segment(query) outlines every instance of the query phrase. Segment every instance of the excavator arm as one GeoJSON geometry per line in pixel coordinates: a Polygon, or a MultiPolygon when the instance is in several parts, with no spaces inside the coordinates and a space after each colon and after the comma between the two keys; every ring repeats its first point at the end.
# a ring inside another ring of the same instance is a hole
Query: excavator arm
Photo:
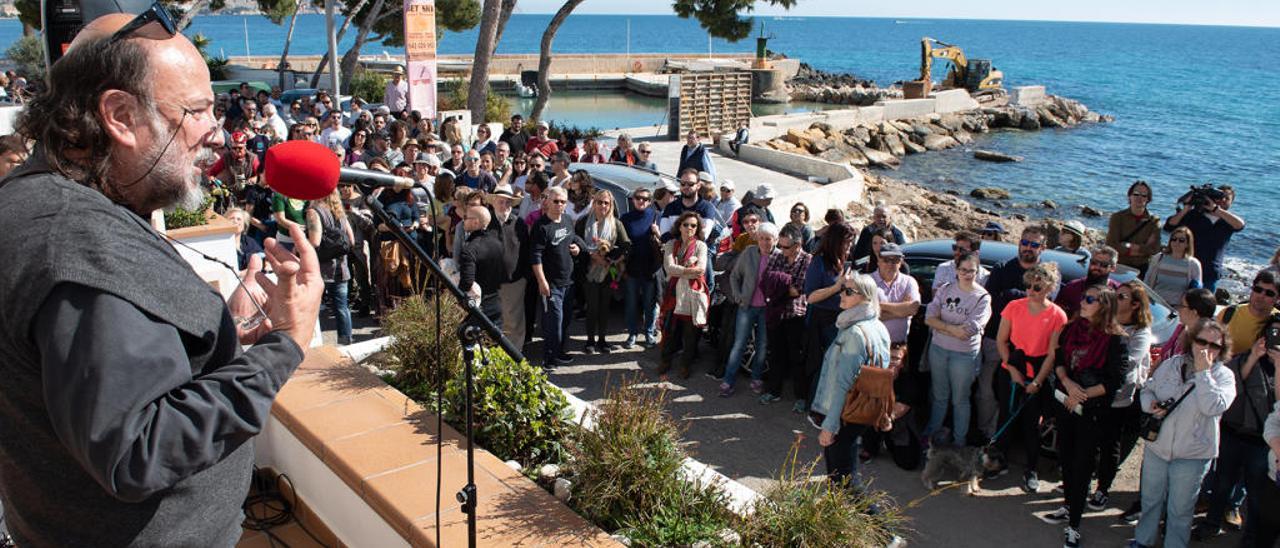
{"type": "Polygon", "coordinates": [[[964,72],[967,68],[967,59],[963,51],[960,47],[942,42],[925,36],[922,40],[921,81],[931,81],[932,64],[934,59],[942,59],[950,62],[951,66],[946,77],[943,81],[944,87],[963,87],[964,79],[964,72]]]}

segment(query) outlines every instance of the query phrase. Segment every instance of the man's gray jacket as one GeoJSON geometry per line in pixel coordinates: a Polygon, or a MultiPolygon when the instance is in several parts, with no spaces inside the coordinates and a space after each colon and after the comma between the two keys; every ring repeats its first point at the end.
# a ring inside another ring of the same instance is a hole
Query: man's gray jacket
{"type": "Polygon", "coordinates": [[[52,172],[39,153],[0,183],[0,252],[6,260],[0,275],[0,485],[7,525],[20,546],[233,546],[240,536],[241,506],[248,489],[253,459],[252,439],[266,424],[273,398],[302,359],[302,350],[282,332],[270,333],[248,350],[241,350],[233,320],[219,295],[196,275],[176,251],[141,218],[95,191],[52,172]]]}

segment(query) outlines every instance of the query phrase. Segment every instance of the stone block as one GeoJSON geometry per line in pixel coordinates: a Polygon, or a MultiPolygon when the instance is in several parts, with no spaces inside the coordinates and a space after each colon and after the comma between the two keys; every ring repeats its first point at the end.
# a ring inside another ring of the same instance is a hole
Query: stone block
{"type": "Polygon", "coordinates": [[[895,120],[927,115],[935,112],[936,105],[933,98],[919,99],[890,100],[877,102],[876,106],[882,107],[883,111],[883,119],[890,120],[895,120]]]}
{"type": "Polygon", "coordinates": [[[935,112],[944,114],[948,113],[972,110],[979,108],[977,101],[973,99],[966,90],[960,89],[952,89],[933,93],[932,96],[935,102],[935,112]]]}
{"type": "Polygon", "coordinates": [[[1042,85],[1036,85],[1034,86],[1022,86],[1014,88],[1010,94],[1010,103],[1014,105],[1032,107],[1036,106],[1047,100],[1046,88],[1042,85]]]}

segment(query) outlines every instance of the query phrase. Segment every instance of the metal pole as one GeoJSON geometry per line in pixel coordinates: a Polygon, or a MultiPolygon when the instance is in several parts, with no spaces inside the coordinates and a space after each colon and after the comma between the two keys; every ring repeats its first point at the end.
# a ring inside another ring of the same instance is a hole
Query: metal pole
{"type": "Polygon", "coordinates": [[[626,63],[627,67],[631,67],[630,36],[631,26],[630,24],[631,22],[629,17],[626,21],[626,63]]]}
{"type": "Polygon", "coordinates": [[[243,18],[244,37],[246,50],[246,58],[251,58],[248,35],[247,30],[247,16],[243,18]]]}
{"type": "Polygon", "coordinates": [[[337,44],[335,22],[335,4],[333,0],[325,0],[327,38],[328,44],[330,75],[330,84],[336,106],[341,112],[341,102],[339,86],[339,65],[336,54],[337,50],[337,44]]]}

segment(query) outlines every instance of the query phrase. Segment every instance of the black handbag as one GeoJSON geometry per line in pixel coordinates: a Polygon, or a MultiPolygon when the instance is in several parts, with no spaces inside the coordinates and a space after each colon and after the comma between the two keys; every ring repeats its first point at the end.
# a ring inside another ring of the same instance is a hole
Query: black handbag
{"type": "Polygon", "coordinates": [[[1154,442],[1157,440],[1164,421],[1183,400],[1185,400],[1194,389],[1196,385],[1192,385],[1184,394],[1175,401],[1170,402],[1168,399],[1161,406],[1167,411],[1163,417],[1157,417],[1149,412],[1142,415],[1140,426],[1141,437],[1149,442],[1154,442]]]}

